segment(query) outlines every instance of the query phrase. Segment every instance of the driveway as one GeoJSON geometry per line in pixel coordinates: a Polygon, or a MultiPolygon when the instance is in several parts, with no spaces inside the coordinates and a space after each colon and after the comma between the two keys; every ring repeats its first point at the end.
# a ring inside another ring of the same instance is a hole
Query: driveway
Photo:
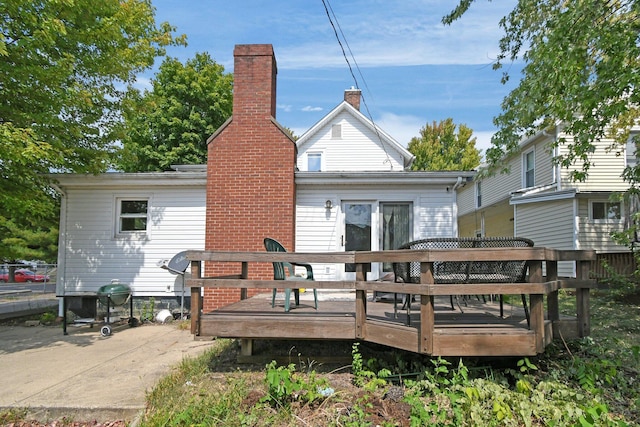
{"type": "Polygon", "coordinates": [[[29,408],[29,418],[44,421],[68,417],[78,420],[91,420],[104,421],[120,419],[132,421],[144,409],[146,392],[152,389],[159,379],[166,375],[186,357],[197,356],[213,345],[212,341],[196,341],[188,330],[179,330],[176,323],[164,324],[146,324],[135,328],[115,327],[112,336],[101,337],[98,327],[80,326],[68,328],[68,335],[64,336],[60,327],[29,326],[0,326],[0,371],[2,375],[0,390],[0,408],[29,408]]]}

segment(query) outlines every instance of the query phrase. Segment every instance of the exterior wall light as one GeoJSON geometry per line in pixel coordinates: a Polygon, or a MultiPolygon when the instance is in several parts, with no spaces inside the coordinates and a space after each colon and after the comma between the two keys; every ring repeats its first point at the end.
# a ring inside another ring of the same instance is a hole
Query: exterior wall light
{"type": "Polygon", "coordinates": [[[331,210],[333,206],[332,202],[329,198],[325,203],[325,207],[327,210],[331,210]]]}

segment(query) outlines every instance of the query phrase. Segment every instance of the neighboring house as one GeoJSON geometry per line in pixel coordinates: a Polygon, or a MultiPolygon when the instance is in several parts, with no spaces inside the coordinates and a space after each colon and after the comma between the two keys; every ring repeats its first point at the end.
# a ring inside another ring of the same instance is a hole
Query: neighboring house
{"type": "MultiPolygon", "coordinates": [[[[604,149],[612,144],[611,140],[596,141],[597,148],[591,156],[592,167],[585,182],[574,182],[570,180],[570,170],[554,163],[553,158],[565,153],[571,141],[570,135],[563,134],[560,126],[553,131],[540,132],[521,142],[519,152],[508,157],[504,163],[510,168],[507,174],[497,173],[491,176],[477,179],[458,190],[458,223],[460,236],[516,236],[531,238],[537,246],[545,246],[560,249],[593,249],[600,253],[620,251],[629,251],[626,247],[615,244],[610,236],[611,232],[623,230],[625,218],[625,207],[609,198],[615,192],[624,191],[628,186],[622,179],[621,175],[629,161],[633,161],[633,150],[623,148],[618,152],[608,152],[604,149]],[[550,149],[550,144],[559,138],[566,138],[566,144],[550,149]]],[[[573,275],[573,270],[560,265],[560,275],[573,275]]]]}
{"type": "MultiPolygon", "coordinates": [[[[209,140],[208,166],[181,167],[175,172],[127,174],[109,173],[96,176],[55,174],[62,199],[58,284],[60,291],[94,291],[114,278],[130,284],[136,296],[160,296],[175,293],[179,278],[158,267],[158,262],[186,249],[263,251],[262,239],[268,236],[278,239],[290,250],[307,252],[392,249],[410,240],[426,237],[457,236],[456,188],[470,180],[475,172],[406,172],[414,156],[359,111],[360,91],[353,89],[345,91],[345,100],[295,142],[275,119],[275,59],[271,45],[238,45],[234,51],[234,114],[209,140]]],[[[204,310],[210,310],[240,299],[239,290],[207,290],[204,296],[204,310]]],[[[347,278],[355,274],[347,265],[314,265],[314,277],[326,280],[347,278]]],[[[211,275],[227,271],[237,273],[237,266],[206,264],[204,274],[211,275]]],[[[251,278],[270,278],[273,273],[269,264],[249,272],[251,278]]],[[[391,271],[390,266],[373,265],[368,278],[377,279],[391,271]]]]}

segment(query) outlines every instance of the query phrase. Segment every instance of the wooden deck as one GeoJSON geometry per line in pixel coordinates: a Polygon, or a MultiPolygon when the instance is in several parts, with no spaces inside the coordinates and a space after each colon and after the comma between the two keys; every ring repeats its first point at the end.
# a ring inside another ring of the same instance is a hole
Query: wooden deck
{"type": "Polygon", "coordinates": [[[541,248],[519,248],[504,250],[491,249],[363,252],[311,254],[287,253],[242,253],[191,251],[186,256],[192,260],[192,278],[185,281],[192,294],[192,334],[203,336],[241,338],[245,355],[250,353],[252,339],[298,339],[363,340],[418,353],[440,356],[530,356],[542,353],[547,345],[560,334],[565,338],[589,335],[589,289],[595,286],[594,281],[588,279],[588,264],[595,255],[592,251],[558,251],[541,248]],[[283,281],[253,280],[248,279],[248,263],[285,260],[302,262],[303,258],[307,262],[335,262],[356,263],[358,271],[355,281],[317,281],[303,283],[308,287],[312,285],[319,290],[320,299],[317,312],[311,302],[303,300],[289,312],[284,312],[282,298],[271,308],[271,294],[260,294],[209,313],[201,312],[201,287],[242,288],[262,288],[266,291],[282,285],[283,281]],[[508,260],[527,260],[529,267],[529,283],[435,285],[430,277],[432,263],[441,259],[508,260]],[[422,262],[422,284],[409,284],[363,281],[366,263],[397,260],[422,262]],[[500,317],[498,303],[484,302],[470,298],[461,309],[451,310],[448,295],[481,295],[498,294],[511,295],[518,301],[520,293],[528,295],[531,321],[528,327],[522,308],[505,305],[505,317],[500,317]],[[392,301],[377,302],[372,300],[373,291],[410,293],[420,296],[412,305],[410,325],[405,311],[399,311],[396,319],[392,301]],[[241,264],[240,275],[231,277],[201,277],[201,261],[210,262],[235,262],[241,264]],[[558,311],[557,292],[563,288],[574,288],[576,296],[576,317],[561,318],[558,311]],[[557,261],[576,260],[578,279],[560,279],[555,276],[557,261]],[[322,297],[330,294],[334,288],[351,297],[337,301],[322,297]],[[542,263],[546,263],[546,276],[542,276],[542,263]]]}
{"type": "MultiPolygon", "coordinates": [[[[271,294],[261,294],[203,315],[201,321],[201,334],[205,336],[252,339],[305,339],[356,340],[356,314],[354,310],[355,296],[352,301],[324,299],[321,292],[318,311],[314,309],[311,301],[302,300],[299,307],[293,306],[290,312],[284,313],[282,295],[276,301],[276,306],[271,308],[271,294]]],[[[456,306],[455,310],[451,309],[448,297],[438,297],[436,301],[434,338],[444,345],[448,336],[454,338],[461,334],[472,334],[478,337],[489,334],[509,340],[510,345],[481,350],[484,355],[505,355],[504,350],[513,351],[512,346],[519,335],[525,334],[530,342],[533,334],[528,328],[523,308],[506,305],[504,318],[500,318],[498,302],[484,302],[473,297],[461,303],[462,311],[456,306]]],[[[367,303],[367,315],[364,332],[369,341],[419,353],[419,329],[420,302],[412,303],[411,322],[407,322],[407,311],[400,310],[402,303],[398,303],[397,318],[392,300],[373,301],[370,294],[367,303]]],[[[471,348],[462,350],[458,343],[438,355],[472,355],[479,351],[474,343],[470,341],[471,348]]],[[[533,350],[527,346],[527,351],[533,350]]]]}

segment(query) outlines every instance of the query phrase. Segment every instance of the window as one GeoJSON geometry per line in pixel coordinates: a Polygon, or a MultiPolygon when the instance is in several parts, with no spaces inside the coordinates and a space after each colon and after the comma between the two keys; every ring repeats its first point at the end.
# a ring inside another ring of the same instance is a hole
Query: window
{"type": "MultiPolygon", "coordinates": [[[[401,203],[389,203],[385,202],[380,204],[382,215],[382,250],[396,250],[399,246],[412,240],[412,212],[413,210],[411,202],[401,203]]],[[[393,271],[392,263],[383,263],[383,272],[393,271]]]]}
{"type": "Polygon", "coordinates": [[[482,198],[481,181],[477,181],[476,184],[476,208],[480,208],[482,205],[482,198]]]}
{"type": "Polygon", "coordinates": [[[340,139],[342,138],[341,125],[339,124],[333,124],[331,130],[331,138],[334,139],[340,139]]]}
{"type": "Polygon", "coordinates": [[[601,202],[595,201],[591,203],[591,219],[595,221],[606,221],[621,220],[621,207],[619,202],[601,202]]]}
{"type": "Polygon", "coordinates": [[[309,171],[321,171],[322,169],[322,154],[320,153],[307,153],[307,162],[308,160],[307,169],[309,171]]]}
{"type": "Polygon", "coordinates": [[[533,187],[535,184],[535,158],[533,149],[523,154],[523,187],[526,188],[533,187]]]}
{"type": "Polygon", "coordinates": [[[117,230],[118,234],[143,233],[147,231],[148,217],[148,199],[118,199],[118,226],[117,230]]]}

